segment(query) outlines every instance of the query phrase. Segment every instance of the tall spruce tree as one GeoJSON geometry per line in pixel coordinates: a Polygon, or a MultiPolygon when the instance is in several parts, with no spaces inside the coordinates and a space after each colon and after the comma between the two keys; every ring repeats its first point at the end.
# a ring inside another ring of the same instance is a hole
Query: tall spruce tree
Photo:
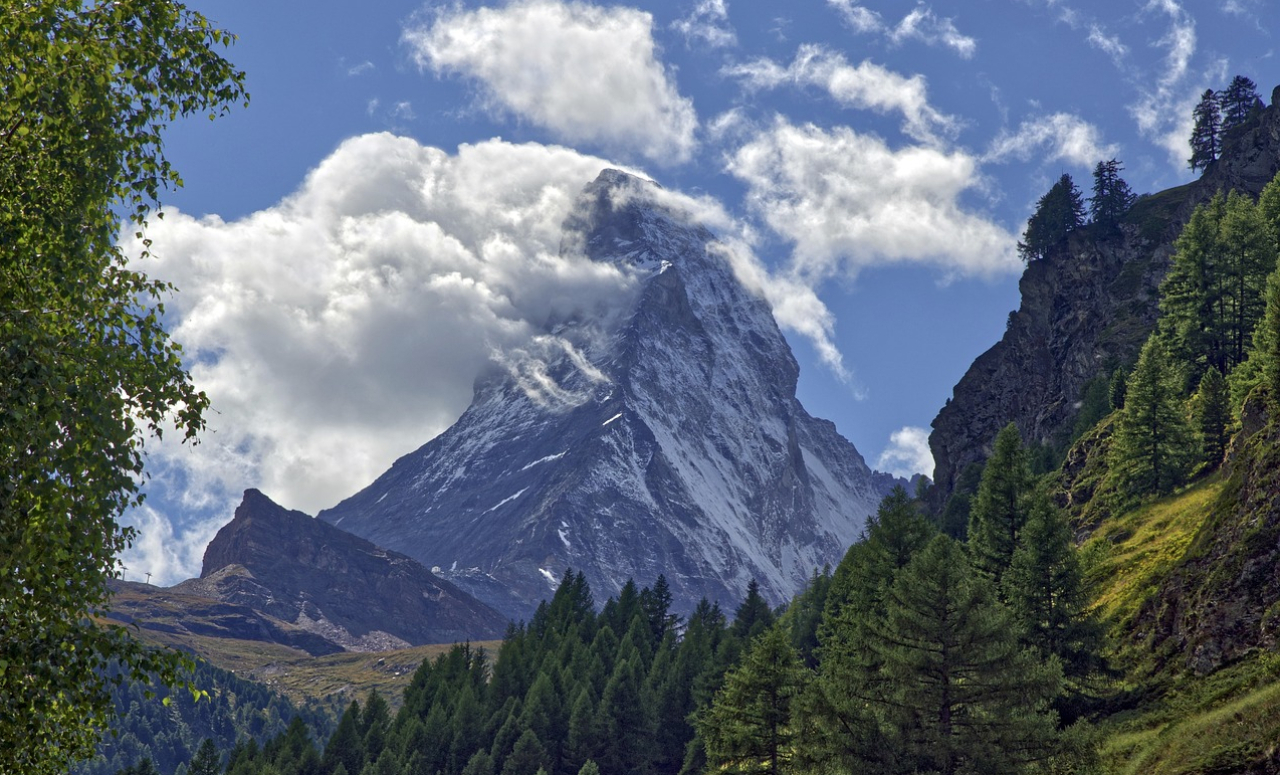
{"type": "Polygon", "coordinates": [[[977,493],[971,507],[968,544],[975,568],[996,584],[1010,564],[1017,545],[1020,532],[1027,519],[1026,499],[1032,488],[1032,479],[1026,454],[1019,431],[1014,423],[1009,423],[996,436],[991,457],[987,461],[977,493]]]}
{"type": "Polygon", "coordinates": [[[1038,200],[1036,210],[1029,219],[1018,249],[1024,261],[1046,258],[1051,249],[1063,242],[1071,232],[1080,227],[1084,223],[1085,206],[1079,190],[1069,174],[1063,174],[1047,193],[1038,200]]]}
{"type": "Polygon", "coordinates": [[[1191,434],[1182,406],[1179,374],[1171,366],[1166,348],[1158,334],[1153,334],[1144,345],[1128,382],[1126,406],[1119,414],[1109,456],[1109,467],[1128,494],[1137,496],[1166,493],[1182,481],[1188,462],[1188,452],[1191,448],[1191,434]]]}
{"type": "Polygon", "coordinates": [[[1221,133],[1222,121],[1219,96],[1210,88],[1204,92],[1193,113],[1194,121],[1190,142],[1192,154],[1188,161],[1191,170],[1205,169],[1219,157],[1221,145],[1221,133]]]}
{"type": "Polygon", "coordinates": [[[910,562],[889,587],[885,620],[869,644],[879,655],[887,681],[879,685],[884,695],[867,697],[887,743],[890,773],[928,772],[943,775],[1017,773],[1052,749],[1056,720],[1048,704],[1062,690],[1061,666],[1055,658],[1043,662],[1033,650],[1022,646],[1007,610],[998,602],[991,582],[973,571],[960,544],[945,536],[938,536],[910,562]]]}
{"type": "Polygon", "coordinates": [[[700,734],[705,743],[709,763],[712,767],[743,774],[766,773],[773,775],[791,771],[790,763],[795,751],[795,732],[792,720],[792,705],[803,684],[805,672],[784,625],[776,624],[752,642],[739,666],[729,671],[724,685],[707,711],[699,715],[697,722],[700,734]]]}

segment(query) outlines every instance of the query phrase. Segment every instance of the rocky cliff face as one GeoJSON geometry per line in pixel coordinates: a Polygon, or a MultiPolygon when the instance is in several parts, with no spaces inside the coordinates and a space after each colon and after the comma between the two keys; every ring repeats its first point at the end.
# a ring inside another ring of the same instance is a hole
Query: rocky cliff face
{"type": "Polygon", "coordinates": [[[259,611],[352,651],[376,651],[416,645],[501,638],[507,619],[407,557],[383,549],[300,512],[283,509],[257,490],[248,490],[230,523],[221,529],[206,550],[201,577],[172,587],[174,592],[199,595],[259,611]]]}
{"type": "Polygon", "coordinates": [[[1015,421],[1027,442],[1058,446],[1066,441],[1080,406],[1082,388],[1094,376],[1132,363],[1156,321],[1159,285],[1170,266],[1174,241],[1196,206],[1220,191],[1241,190],[1256,196],[1280,169],[1280,91],[1277,87],[1272,106],[1226,137],[1222,157],[1196,182],[1139,199],[1115,232],[1103,233],[1089,226],[1076,231],[1061,249],[1028,265],[1020,282],[1021,306],[1010,317],[1004,338],[976,360],[954,389],[953,397],[934,419],[930,443],[935,463],[933,499],[940,508],[967,466],[985,461],[997,431],[1015,421]]]}
{"type": "Polygon", "coordinates": [[[369,487],[319,517],[441,569],[439,573],[512,616],[525,617],[551,592],[567,567],[584,572],[598,599],[615,594],[629,577],[644,585],[665,573],[678,610],[688,610],[703,596],[732,605],[754,577],[773,603],[789,599],[817,567],[836,562],[896,480],[870,471],[858,452],[827,422],[810,417],[794,397],[798,367],[766,304],[740,284],[713,235],[667,204],[656,185],[607,170],[586,188],[566,226],[564,247],[616,266],[634,281],[611,308],[553,324],[530,352],[478,382],[473,403],[452,428],[400,461],[369,487]]]}

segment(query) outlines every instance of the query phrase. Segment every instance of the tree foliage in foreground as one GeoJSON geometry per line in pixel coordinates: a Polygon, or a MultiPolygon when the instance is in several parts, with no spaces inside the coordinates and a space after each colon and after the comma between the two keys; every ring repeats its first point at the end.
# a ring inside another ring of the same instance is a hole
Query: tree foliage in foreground
{"type": "Polygon", "coordinates": [[[122,627],[97,627],[88,616],[107,602],[106,582],[133,533],[117,523],[124,510],[138,503],[144,438],[171,424],[188,438],[201,429],[206,397],[194,389],[160,321],[162,296],[171,289],[130,268],[119,246],[119,211],[127,212],[130,228],[140,233],[162,187],[181,182],[161,151],[165,124],[184,115],[218,111],[245,98],[241,74],[214,51],[231,38],[182,5],[164,0],[10,0],[0,5],[0,251],[0,774],[64,772],[69,761],[89,755],[110,706],[105,667],[114,659],[139,675],[153,671],[172,680],[176,661],[149,653],[126,636],[122,627]]]}

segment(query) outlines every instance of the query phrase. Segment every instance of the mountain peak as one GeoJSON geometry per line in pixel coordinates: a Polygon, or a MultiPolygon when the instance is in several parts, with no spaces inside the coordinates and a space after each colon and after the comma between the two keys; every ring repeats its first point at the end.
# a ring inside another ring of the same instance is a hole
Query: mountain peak
{"type": "Polygon", "coordinates": [[[617,593],[629,577],[645,585],[664,573],[671,585],[676,610],[690,611],[702,596],[734,605],[753,578],[773,603],[789,599],[819,567],[837,562],[896,479],[871,472],[858,452],[829,423],[809,417],[794,395],[799,368],[766,303],[739,283],[711,232],[667,198],[656,184],[616,170],[606,170],[584,189],[565,225],[564,247],[631,270],[637,288],[604,316],[567,322],[555,330],[556,345],[524,365],[478,384],[473,403],[453,427],[398,462],[371,486],[318,517],[442,569],[442,575],[515,618],[528,616],[569,567],[582,571],[600,598],[617,593]],[[495,598],[494,590],[506,588],[515,597],[495,598]]]}

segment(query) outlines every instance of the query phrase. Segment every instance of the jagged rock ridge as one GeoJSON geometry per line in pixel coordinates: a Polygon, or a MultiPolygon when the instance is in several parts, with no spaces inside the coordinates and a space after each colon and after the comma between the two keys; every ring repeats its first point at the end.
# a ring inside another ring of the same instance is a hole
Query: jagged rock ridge
{"type": "Polygon", "coordinates": [[[629,577],[644,585],[665,573],[678,610],[688,610],[703,596],[733,605],[753,577],[774,603],[789,599],[817,567],[837,562],[896,479],[873,472],[830,422],[810,418],[794,396],[799,369],[767,305],[738,281],[714,236],[664,201],[657,186],[609,169],[585,189],[565,227],[564,248],[619,267],[634,281],[610,308],[551,323],[536,350],[477,381],[473,403],[452,428],[397,462],[369,487],[318,517],[439,568],[441,574],[510,615],[525,617],[569,567],[583,571],[599,600],[616,593],[629,577]]]}
{"type": "Polygon", "coordinates": [[[1223,154],[1196,182],[1139,199],[1115,232],[1101,232],[1089,226],[1073,233],[1063,248],[1029,264],[1020,280],[1021,306],[1011,317],[1004,337],[975,361],[953,390],[953,397],[934,419],[930,445],[936,466],[931,500],[941,508],[967,466],[986,461],[992,440],[1003,426],[1014,421],[1028,443],[1056,446],[1064,442],[1072,429],[1086,382],[1103,371],[1132,364],[1158,318],[1158,288],[1170,265],[1174,241],[1196,207],[1219,191],[1242,190],[1256,197],[1280,169],[1280,86],[1267,109],[1224,137],[1223,154]]]}
{"type": "Polygon", "coordinates": [[[507,619],[407,557],[381,548],[301,512],[284,509],[257,490],[247,490],[231,522],[224,526],[205,550],[201,577],[172,587],[173,592],[200,595],[258,611],[352,651],[378,651],[408,646],[501,638],[507,619]]]}

